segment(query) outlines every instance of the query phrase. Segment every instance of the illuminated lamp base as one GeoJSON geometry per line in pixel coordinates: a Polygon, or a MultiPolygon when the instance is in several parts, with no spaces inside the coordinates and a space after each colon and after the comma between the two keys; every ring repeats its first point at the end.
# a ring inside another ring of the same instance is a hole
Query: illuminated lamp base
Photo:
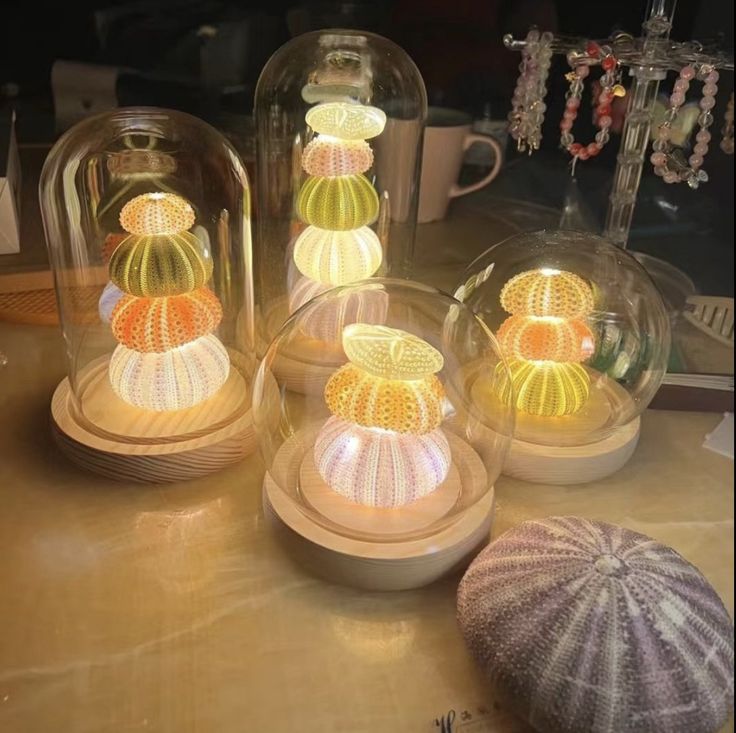
{"type": "Polygon", "coordinates": [[[231,366],[227,380],[216,395],[192,408],[171,412],[143,411],[126,403],[113,392],[108,375],[109,357],[102,357],[84,368],[78,375],[78,404],[74,399],[68,379],[63,380],[56,389],[51,404],[53,436],[59,448],[74,462],[85,469],[117,480],[146,483],[158,483],[187,480],[208,474],[240,461],[257,448],[250,406],[251,395],[249,385],[243,374],[249,373],[246,367],[231,366]]]}
{"type": "Polygon", "coordinates": [[[595,482],[607,477],[621,469],[631,457],[638,443],[640,432],[640,418],[638,417],[629,423],[616,429],[606,438],[598,442],[580,446],[558,446],[542,445],[514,439],[504,465],[503,473],[507,476],[535,483],[558,485],[566,485],[595,482]]]}
{"type": "Polygon", "coordinates": [[[425,586],[452,572],[460,570],[489,538],[494,508],[493,488],[462,514],[446,523],[441,522],[460,498],[461,491],[482,492],[486,482],[485,467],[475,450],[454,434],[446,433],[454,457],[447,478],[435,491],[405,506],[393,508],[382,508],[358,505],[329,488],[315,467],[312,445],[318,428],[300,430],[282,445],[264,479],[263,493],[265,517],[289,553],[310,571],[331,581],[369,590],[401,590],[425,586]],[[314,513],[306,513],[303,506],[284,487],[290,481],[297,483],[302,500],[314,513]]]}

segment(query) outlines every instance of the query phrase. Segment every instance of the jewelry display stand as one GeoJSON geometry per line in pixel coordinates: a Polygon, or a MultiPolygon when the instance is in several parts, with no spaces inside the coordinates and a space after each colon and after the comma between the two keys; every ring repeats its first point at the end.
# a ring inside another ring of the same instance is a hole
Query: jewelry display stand
{"type": "MultiPolygon", "coordinates": [[[[622,31],[596,45],[610,47],[619,64],[627,69],[633,81],[627,93],[629,100],[608,208],[603,236],[622,248],[627,246],[644,161],[649,143],[654,107],[660,83],[670,71],[679,71],[689,64],[698,69],[734,70],[733,59],[720,51],[694,41],[674,42],[669,40],[676,0],[655,0],[643,25],[643,33],[640,39],[622,31]]],[[[599,65],[603,59],[587,52],[588,42],[582,39],[558,36],[551,39],[552,53],[565,54],[573,67],[583,65],[592,66],[599,65]]],[[[522,50],[527,42],[506,34],[504,43],[510,50],[522,50]]],[[[706,178],[687,180],[693,188],[706,178]]],[[[733,134],[733,107],[731,106],[730,134],[733,134]]],[[[734,152],[732,144],[722,146],[725,152],[734,152]]],[[[684,176],[688,164],[680,165],[684,176]]],[[[724,130],[729,127],[728,113],[724,130]]]]}

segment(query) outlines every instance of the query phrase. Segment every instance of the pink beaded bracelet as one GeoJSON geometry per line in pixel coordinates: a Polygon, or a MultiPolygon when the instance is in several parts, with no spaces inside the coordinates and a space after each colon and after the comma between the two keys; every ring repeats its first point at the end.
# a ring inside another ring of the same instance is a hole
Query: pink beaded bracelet
{"type": "Polygon", "coordinates": [[[715,96],[718,90],[719,73],[712,65],[704,64],[698,68],[689,64],[682,68],[670,96],[670,103],[663,122],[659,125],[653,147],[654,151],[650,158],[655,174],[663,178],[666,183],[687,182],[691,188],[696,189],[700,184],[708,181],[708,176],[702,167],[712,136],[708,129],[714,122],[712,110],[716,103],[715,96]],[[700,128],[695,137],[695,145],[686,163],[680,155],[675,153],[671,140],[672,128],[685,101],[690,84],[695,79],[703,81],[703,88],[699,106],[701,111],[697,120],[700,128]]]}

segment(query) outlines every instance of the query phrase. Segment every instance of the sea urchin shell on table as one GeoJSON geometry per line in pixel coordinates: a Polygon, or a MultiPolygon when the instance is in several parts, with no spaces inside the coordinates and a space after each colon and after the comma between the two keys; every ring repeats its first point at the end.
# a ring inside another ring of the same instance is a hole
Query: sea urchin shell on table
{"type": "Polygon", "coordinates": [[[525,522],[502,535],[474,560],[461,582],[458,595],[458,621],[470,651],[500,694],[539,731],[602,733],[715,733],[733,711],[734,691],[733,623],[718,596],[700,572],[672,549],[644,535],[614,525],[573,517],[555,517],[525,522]]]}

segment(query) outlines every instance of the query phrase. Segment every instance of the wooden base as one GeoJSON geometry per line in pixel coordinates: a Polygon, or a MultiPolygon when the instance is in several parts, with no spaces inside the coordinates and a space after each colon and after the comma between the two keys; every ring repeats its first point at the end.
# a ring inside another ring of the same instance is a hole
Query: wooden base
{"type": "Polygon", "coordinates": [[[60,449],[73,461],[84,468],[114,479],[153,483],[187,480],[211,473],[241,460],[255,450],[256,442],[250,406],[250,390],[241,372],[234,365],[225,384],[214,396],[193,408],[161,413],[139,409],[125,403],[113,392],[107,376],[108,357],[91,362],[78,376],[77,401],[74,396],[68,379],[63,380],[55,391],[51,406],[53,435],[60,449]]]}
{"type": "Polygon", "coordinates": [[[531,482],[560,485],[594,482],[614,473],[624,466],[635,450],[640,434],[640,417],[618,428],[605,439],[595,443],[579,446],[568,446],[560,447],[536,444],[514,439],[505,463],[503,473],[508,476],[531,482]]]}
{"type": "Polygon", "coordinates": [[[486,474],[482,461],[472,448],[455,435],[447,435],[453,453],[453,468],[445,483],[430,495],[403,507],[392,509],[366,507],[350,502],[329,489],[314,470],[311,456],[314,431],[304,430],[283,444],[265,477],[263,494],[265,515],[289,549],[309,570],[332,581],[370,590],[401,590],[424,586],[462,566],[480,545],[488,541],[494,508],[494,491],[485,492],[486,474]],[[282,487],[283,480],[298,481],[300,485],[289,488],[300,495],[302,501],[321,517],[321,522],[282,487]],[[453,519],[450,512],[459,502],[469,507],[453,519]],[[471,497],[475,494],[481,498],[474,502],[471,497]]]}

